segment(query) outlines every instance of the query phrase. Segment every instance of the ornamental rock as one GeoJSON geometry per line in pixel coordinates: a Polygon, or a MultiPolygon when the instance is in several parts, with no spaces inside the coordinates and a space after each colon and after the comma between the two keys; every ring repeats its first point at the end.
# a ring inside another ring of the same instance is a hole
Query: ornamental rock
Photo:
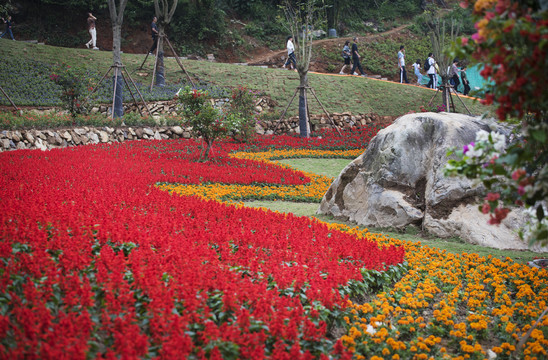
{"type": "Polygon", "coordinates": [[[493,121],[459,114],[435,113],[406,114],[377,134],[363,154],[347,166],[333,183],[323,198],[318,213],[341,217],[368,227],[388,227],[403,229],[411,225],[442,238],[458,236],[470,243],[499,248],[526,249],[527,245],[520,240],[516,230],[524,224],[524,218],[520,211],[512,211],[507,219],[499,226],[488,225],[488,215],[481,214],[477,205],[483,201],[484,187],[474,185],[471,181],[463,177],[444,177],[444,167],[448,161],[447,152],[453,148],[461,148],[475,140],[475,135],[478,130],[496,131],[508,134],[509,130],[493,121]]]}

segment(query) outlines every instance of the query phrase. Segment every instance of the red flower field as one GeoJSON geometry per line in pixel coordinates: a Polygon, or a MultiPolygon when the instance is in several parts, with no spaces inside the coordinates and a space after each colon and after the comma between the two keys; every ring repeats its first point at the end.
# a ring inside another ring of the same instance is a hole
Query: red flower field
{"type": "MultiPolygon", "coordinates": [[[[376,243],[334,230],[309,219],[169,194],[154,187],[158,183],[221,183],[299,185],[310,181],[302,173],[259,162],[229,158],[228,152],[247,149],[240,145],[221,141],[213,150],[214,161],[198,163],[200,143],[195,141],[170,141],[133,142],[52,150],[47,152],[25,150],[0,153],[0,234],[0,358],[58,359],[159,357],[164,358],[254,359],[259,358],[289,359],[326,357],[345,358],[350,354],[328,331],[342,316],[346,304],[344,292],[338,290],[351,281],[362,281],[361,269],[385,270],[387,266],[402,263],[404,248],[390,247],[380,249],[376,243]]],[[[325,134],[322,139],[303,140],[291,137],[269,137],[247,146],[248,150],[287,147],[320,148],[364,147],[373,133],[363,132],[341,139],[325,134]]]]}

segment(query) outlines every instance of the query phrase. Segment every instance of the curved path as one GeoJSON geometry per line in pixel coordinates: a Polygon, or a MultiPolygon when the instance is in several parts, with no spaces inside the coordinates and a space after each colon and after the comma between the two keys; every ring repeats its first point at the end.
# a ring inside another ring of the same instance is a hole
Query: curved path
{"type": "MultiPolygon", "coordinates": [[[[272,62],[279,62],[280,57],[287,53],[287,49],[276,51],[272,51],[265,53],[259,54],[258,56],[250,58],[248,62],[249,65],[266,65],[272,62]]],[[[372,40],[377,38],[383,36],[398,32],[408,27],[410,25],[406,24],[397,27],[385,32],[370,35],[366,35],[358,36],[364,39],[372,40]]],[[[338,43],[343,42],[347,40],[352,41],[353,36],[348,37],[328,38],[319,40],[313,41],[313,46],[318,46],[324,44],[334,43],[338,43]]]]}

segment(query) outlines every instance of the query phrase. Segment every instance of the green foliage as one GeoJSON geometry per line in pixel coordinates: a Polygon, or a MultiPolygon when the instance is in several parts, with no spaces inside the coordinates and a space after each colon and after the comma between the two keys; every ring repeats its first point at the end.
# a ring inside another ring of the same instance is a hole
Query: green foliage
{"type": "Polygon", "coordinates": [[[186,126],[191,126],[194,137],[202,137],[207,145],[205,152],[205,160],[208,160],[209,152],[215,140],[231,131],[234,124],[232,116],[226,117],[221,117],[218,111],[212,104],[210,95],[207,91],[194,89],[187,87],[179,92],[178,99],[182,106],[183,122],[186,126]],[[230,120],[223,124],[223,119],[230,120]]]}
{"type": "Polygon", "coordinates": [[[394,20],[401,18],[409,18],[422,12],[420,0],[350,0],[339,3],[340,11],[340,26],[339,30],[347,29],[357,31],[368,31],[367,26],[364,22],[374,22],[377,26],[378,31],[384,31],[386,27],[392,27],[397,26],[394,20]]]}
{"type": "Polygon", "coordinates": [[[234,140],[246,143],[252,141],[256,135],[255,130],[255,126],[257,123],[257,118],[259,115],[255,108],[255,104],[257,100],[257,93],[252,91],[246,87],[241,86],[233,90],[230,105],[230,111],[228,112],[226,122],[230,122],[230,126],[227,126],[231,129],[230,134],[234,140]]]}
{"type": "MultiPolygon", "coordinates": [[[[548,117],[546,110],[548,106],[548,94],[544,89],[548,80],[548,74],[545,70],[545,60],[548,55],[548,43],[545,39],[548,35],[548,10],[539,9],[537,1],[512,1],[497,3],[467,1],[463,5],[473,5],[478,32],[470,38],[462,38],[456,43],[452,53],[453,56],[469,56],[486,65],[480,74],[485,78],[491,80],[483,103],[497,105],[497,116],[503,121],[512,116],[522,120],[522,139],[513,143],[505,152],[482,150],[491,156],[485,167],[492,173],[484,174],[470,158],[480,157],[465,154],[461,162],[454,164],[455,171],[471,178],[480,178],[488,189],[495,189],[484,211],[494,214],[495,223],[505,218],[509,209],[498,204],[499,197],[502,205],[515,204],[527,207],[533,219],[525,232],[531,243],[548,244],[548,220],[544,202],[548,197],[548,117]]],[[[487,146],[493,139],[484,139],[481,146],[487,146]]]]}
{"type": "MultiPolygon", "coordinates": [[[[470,9],[464,9],[456,4],[450,11],[443,14],[440,19],[449,24],[452,20],[459,25],[461,33],[468,35],[475,32],[473,17],[470,9]]],[[[410,28],[414,33],[423,36],[428,35],[432,30],[432,23],[439,17],[436,15],[437,9],[430,9],[417,16],[413,19],[413,23],[410,28]]],[[[450,32],[450,28],[446,28],[446,32],[450,32]]]]}
{"type": "Polygon", "coordinates": [[[196,2],[182,2],[177,8],[170,27],[170,37],[173,43],[179,42],[191,47],[201,42],[208,41],[208,42],[217,40],[224,35],[226,31],[225,14],[216,4],[215,0],[204,0],[196,2]]]}
{"type": "Polygon", "coordinates": [[[75,68],[63,63],[64,64],[58,64],[53,67],[50,79],[62,88],[60,98],[65,109],[68,110],[73,118],[78,114],[88,112],[84,106],[83,101],[90,85],[91,80],[82,68],[75,68]]]}

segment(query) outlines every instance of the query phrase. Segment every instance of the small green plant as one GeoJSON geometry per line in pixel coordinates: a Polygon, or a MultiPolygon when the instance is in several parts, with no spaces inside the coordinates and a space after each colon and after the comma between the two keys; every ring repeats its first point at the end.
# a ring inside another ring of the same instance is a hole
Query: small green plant
{"type": "Polygon", "coordinates": [[[230,110],[226,116],[227,125],[229,121],[231,125],[230,134],[234,140],[245,143],[250,142],[255,136],[255,128],[257,121],[258,112],[256,111],[255,106],[257,99],[257,94],[246,87],[240,86],[232,91],[230,106],[230,110]]]}
{"type": "Polygon", "coordinates": [[[213,106],[209,92],[204,90],[192,89],[187,86],[178,93],[178,98],[182,106],[183,122],[185,126],[190,126],[194,136],[203,138],[207,146],[204,153],[199,155],[201,160],[203,155],[206,162],[209,157],[209,153],[215,140],[225,135],[235,126],[233,122],[226,122],[226,117],[220,116],[219,111],[213,106]]]}
{"type": "Polygon", "coordinates": [[[60,98],[63,103],[65,109],[68,110],[73,118],[78,114],[86,113],[87,111],[83,104],[83,98],[89,86],[89,82],[85,72],[81,69],[72,67],[64,63],[62,64],[57,64],[53,67],[50,79],[62,88],[62,92],[60,98]]]}

